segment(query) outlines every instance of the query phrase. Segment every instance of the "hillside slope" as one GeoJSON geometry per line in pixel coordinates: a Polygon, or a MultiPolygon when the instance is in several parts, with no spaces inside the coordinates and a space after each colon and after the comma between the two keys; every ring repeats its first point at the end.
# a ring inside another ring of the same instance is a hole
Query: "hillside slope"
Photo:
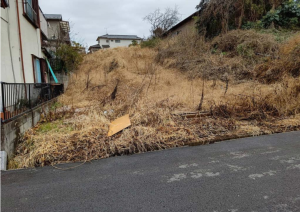
{"type": "MultiPolygon", "coordinates": [[[[296,70],[299,69],[299,34],[287,41],[282,43],[274,41],[275,46],[268,40],[269,47],[264,47],[265,53],[274,52],[272,56],[243,55],[243,51],[229,47],[241,45],[233,41],[229,42],[230,37],[220,37],[212,42],[206,42],[197,38],[189,43],[182,43],[182,38],[178,38],[164,41],[155,49],[151,49],[136,47],[111,49],[100,51],[86,56],[80,68],[72,74],[69,87],[65,94],[61,96],[58,103],[54,105],[52,113],[41,122],[39,126],[27,133],[24,138],[24,142],[18,146],[16,157],[10,161],[10,168],[16,168],[41,166],[65,162],[86,161],[120,155],[137,153],[176,147],[189,144],[205,144],[224,139],[282,132],[300,129],[300,80],[296,70]],[[111,121],[126,114],[130,115],[132,126],[111,137],[107,137],[108,128],[111,121]],[[190,118],[183,116],[183,112],[194,112],[198,110],[200,114],[196,117],[190,118]],[[264,80],[268,77],[277,77],[277,80],[264,80]],[[293,63],[290,57],[294,57],[293,63]]],[[[261,50],[260,38],[250,42],[250,37],[241,41],[248,51],[256,48],[261,50]]]]}

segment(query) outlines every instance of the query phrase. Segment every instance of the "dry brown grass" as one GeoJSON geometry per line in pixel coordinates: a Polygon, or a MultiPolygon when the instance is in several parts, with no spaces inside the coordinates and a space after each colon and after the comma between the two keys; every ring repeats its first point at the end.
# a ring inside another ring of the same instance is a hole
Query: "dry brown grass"
{"type": "Polygon", "coordinates": [[[280,81],[285,76],[290,76],[296,78],[300,76],[300,34],[298,33],[288,40],[287,42],[280,46],[279,51],[279,57],[275,60],[270,60],[265,63],[259,64],[256,66],[255,71],[256,78],[261,82],[266,83],[272,83],[280,81]]]}
{"type": "MultiPolygon", "coordinates": [[[[219,80],[226,81],[230,79],[235,80],[239,80],[248,79],[252,77],[251,71],[252,63],[250,58],[243,57],[242,53],[240,54],[237,53],[239,44],[244,44],[239,47],[245,47],[245,51],[247,46],[242,38],[240,41],[236,40],[236,35],[241,35],[241,31],[234,32],[227,36],[217,38],[211,42],[206,42],[204,38],[198,35],[197,32],[185,32],[176,37],[170,38],[164,41],[158,50],[158,54],[156,60],[158,63],[166,67],[176,68],[188,74],[191,78],[200,77],[212,80],[219,80]]],[[[244,36],[245,40],[252,36],[249,31],[250,35],[244,36]]],[[[259,45],[257,44],[260,48],[264,48],[259,45]]],[[[243,54],[247,54],[244,51],[243,54]]]]}
{"type": "Polygon", "coordinates": [[[222,52],[228,53],[227,56],[231,57],[238,56],[242,56],[243,58],[255,60],[256,62],[265,56],[273,57],[274,58],[278,57],[278,53],[279,45],[275,40],[274,36],[270,34],[264,34],[258,33],[253,30],[234,30],[224,35],[219,36],[214,39],[211,44],[213,48],[222,52]]]}
{"type": "Polygon", "coordinates": [[[69,87],[66,93],[59,98],[62,107],[52,112],[46,120],[25,135],[23,143],[19,145],[17,149],[18,153],[14,159],[10,161],[10,168],[16,168],[41,166],[66,162],[87,161],[114,156],[144,152],[176,147],[194,143],[205,144],[224,139],[287,131],[299,129],[300,125],[300,100],[299,78],[287,77],[280,82],[269,85],[253,81],[238,82],[223,80],[216,77],[212,80],[207,76],[206,67],[212,69],[222,66],[231,67],[239,63],[239,59],[213,55],[210,51],[210,45],[199,38],[194,36],[194,45],[182,40],[182,44],[175,39],[167,40],[161,44],[159,51],[150,49],[142,49],[138,47],[109,49],[86,56],[79,70],[72,75],[69,87]],[[129,113],[132,126],[111,137],[107,137],[108,128],[110,121],[129,113]],[[199,105],[202,94],[204,95],[202,111],[207,111],[207,115],[190,119],[174,115],[175,111],[195,111],[199,105]],[[117,94],[115,99],[111,99],[111,94],[117,86],[117,94]],[[191,60],[187,62],[187,58],[197,58],[203,62],[199,62],[191,60]],[[179,53],[185,49],[193,49],[179,56],[179,53]],[[189,62],[194,65],[183,66],[189,62]],[[182,72],[184,66],[188,71],[182,72]]]}

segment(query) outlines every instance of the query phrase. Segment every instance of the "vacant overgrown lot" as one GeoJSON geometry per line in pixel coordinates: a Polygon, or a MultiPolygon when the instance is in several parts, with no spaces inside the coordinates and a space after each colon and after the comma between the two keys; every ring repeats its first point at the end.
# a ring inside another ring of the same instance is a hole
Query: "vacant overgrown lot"
{"type": "Polygon", "coordinates": [[[195,33],[189,33],[161,41],[152,49],[136,47],[105,50],[86,56],[80,68],[72,74],[68,90],[59,98],[59,102],[53,106],[52,111],[36,128],[26,133],[22,143],[18,146],[15,158],[10,161],[10,168],[16,168],[52,165],[64,162],[87,161],[114,156],[158,150],[192,144],[206,144],[225,139],[290,131],[300,129],[300,35],[295,32],[286,34],[276,31],[257,32],[250,30],[245,31],[237,30],[216,38],[210,41],[206,41],[195,33]],[[130,115],[132,126],[111,137],[107,137],[108,128],[111,121],[126,114],[130,115]]]}

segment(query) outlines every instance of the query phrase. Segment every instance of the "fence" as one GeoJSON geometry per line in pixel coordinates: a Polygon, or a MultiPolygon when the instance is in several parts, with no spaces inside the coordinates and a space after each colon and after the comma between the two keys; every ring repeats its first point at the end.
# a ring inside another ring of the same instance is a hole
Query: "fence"
{"type": "Polygon", "coordinates": [[[13,119],[26,113],[36,107],[58,96],[63,93],[64,89],[64,84],[35,83],[7,83],[1,82],[1,122],[7,122],[13,120],[13,119]]]}

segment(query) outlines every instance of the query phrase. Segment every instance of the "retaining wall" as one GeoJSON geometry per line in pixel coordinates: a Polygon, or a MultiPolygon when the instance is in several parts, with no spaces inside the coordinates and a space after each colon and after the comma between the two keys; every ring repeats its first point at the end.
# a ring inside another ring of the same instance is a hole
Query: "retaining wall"
{"type": "Polygon", "coordinates": [[[50,110],[52,105],[57,101],[57,98],[55,98],[39,106],[38,106],[27,113],[7,123],[2,123],[1,126],[1,151],[6,151],[7,154],[9,159],[13,157],[15,154],[15,150],[16,146],[20,143],[20,139],[25,132],[32,128],[36,126],[36,125],[41,119],[42,115],[46,115],[48,114],[50,110]]]}
{"type": "MultiPolygon", "coordinates": [[[[69,74],[66,74],[66,73],[62,71],[63,72],[55,72],[56,77],[58,81],[58,83],[64,84],[64,90],[65,92],[67,88],[69,83],[69,74]]],[[[52,78],[51,83],[55,83],[55,82],[52,78]]]]}

